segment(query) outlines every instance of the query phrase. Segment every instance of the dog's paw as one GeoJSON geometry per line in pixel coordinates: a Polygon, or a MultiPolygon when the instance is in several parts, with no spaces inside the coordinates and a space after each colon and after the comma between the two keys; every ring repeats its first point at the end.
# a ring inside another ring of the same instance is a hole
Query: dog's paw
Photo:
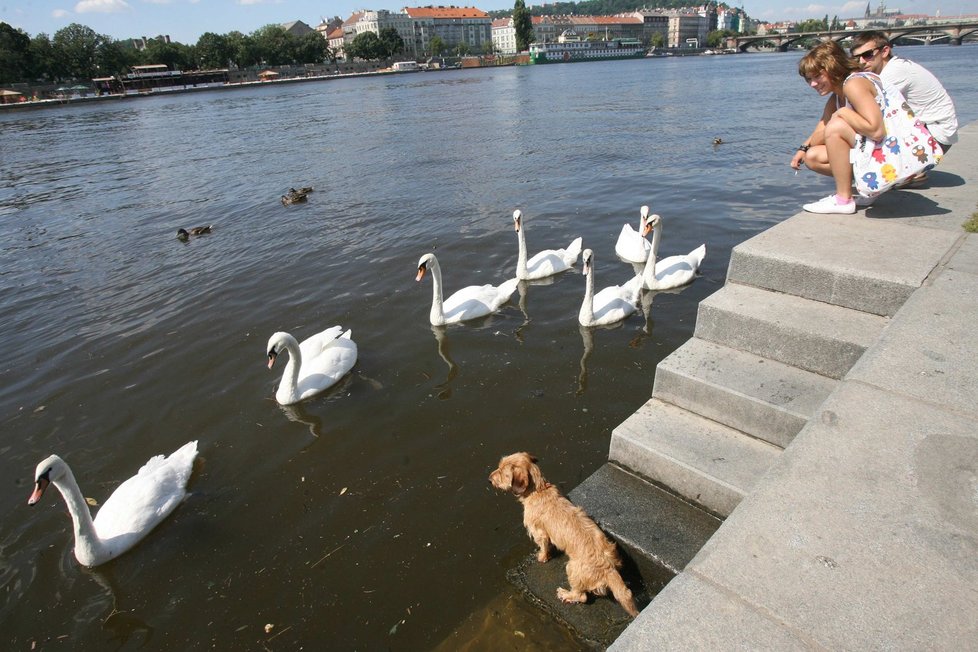
{"type": "Polygon", "coordinates": [[[580,592],[570,591],[562,588],[558,588],[556,594],[558,599],[567,604],[586,603],[586,594],[580,592]]]}
{"type": "Polygon", "coordinates": [[[544,550],[540,550],[537,554],[537,560],[541,563],[545,563],[550,560],[550,556],[549,551],[544,550]]]}

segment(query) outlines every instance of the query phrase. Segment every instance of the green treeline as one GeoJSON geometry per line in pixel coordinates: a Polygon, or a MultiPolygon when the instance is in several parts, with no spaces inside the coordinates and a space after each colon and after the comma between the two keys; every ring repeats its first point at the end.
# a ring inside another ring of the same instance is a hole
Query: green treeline
{"type": "Polygon", "coordinates": [[[221,35],[209,32],[202,35],[194,46],[150,38],[143,50],[136,49],[131,40],[115,40],[80,24],[71,24],[59,30],[51,37],[42,33],[33,37],[0,21],[0,84],[23,82],[56,82],[104,77],[125,73],[132,65],[163,64],[174,70],[219,69],[231,67],[270,66],[335,61],[335,55],[319,32],[313,32],[296,37],[277,25],[267,25],[247,35],[234,31],[221,35]]]}

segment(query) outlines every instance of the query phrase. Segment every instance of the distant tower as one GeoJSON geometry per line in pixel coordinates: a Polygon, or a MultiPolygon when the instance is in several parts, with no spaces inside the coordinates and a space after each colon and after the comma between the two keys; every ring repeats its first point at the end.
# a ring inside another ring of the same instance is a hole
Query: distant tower
{"type": "Polygon", "coordinates": [[[865,11],[864,18],[867,19],[871,17],[870,4],[870,2],[867,2],[866,10],[865,11]]]}

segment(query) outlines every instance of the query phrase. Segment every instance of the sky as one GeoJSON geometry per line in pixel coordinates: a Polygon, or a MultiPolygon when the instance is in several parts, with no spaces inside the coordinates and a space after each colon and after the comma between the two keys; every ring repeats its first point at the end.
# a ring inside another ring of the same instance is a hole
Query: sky
{"type": "MultiPolygon", "coordinates": [[[[0,20],[25,31],[31,37],[43,32],[50,36],[70,23],[78,23],[118,40],[136,37],[153,37],[164,34],[181,43],[195,44],[202,33],[209,32],[224,34],[234,30],[248,34],[268,24],[278,24],[300,20],[314,27],[325,17],[339,16],[344,19],[364,8],[396,11],[406,6],[448,5],[473,6],[486,11],[512,8],[514,0],[425,0],[421,2],[397,4],[394,0],[386,0],[387,4],[371,4],[364,0],[333,0],[329,2],[308,0],[0,0],[0,20]]],[[[729,4],[742,7],[753,18],[767,21],[796,20],[837,16],[841,19],[863,16],[867,0],[828,0],[824,3],[802,0],[728,0],[729,4]]],[[[949,16],[978,13],[978,0],[889,0],[887,10],[900,10],[904,13],[949,16]]],[[[527,0],[527,6],[541,3],[527,0]]],[[[872,0],[874,10],[880,0],[872,0]]],[[[698,4],[696,0],[690,0],[690,5],[698,4]]]]}

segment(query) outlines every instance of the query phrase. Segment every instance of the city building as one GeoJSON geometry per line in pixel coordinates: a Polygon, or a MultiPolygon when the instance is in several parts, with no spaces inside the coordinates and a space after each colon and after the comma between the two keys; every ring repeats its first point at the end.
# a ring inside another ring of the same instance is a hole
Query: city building
{"type": "Polygon", "coordinates": [[[485,43],[492,43],[492,21],[486,12],[472,7],[428,7],[407,7],[402,10],[410,17],[413,27],[413,40],[415,51],[421,55],[430,53],[430,42],[437,35],[449,50],[456,48],[460,44],[465,44],[472,52],[481,53],[485,48],[485,43]]]}
{"type": "Polygon", "coordinates": [[[390,28],[395,29],[404,42],[405,49],[403,54],[412,58],[417,58],[418,54],[416,47],[414,24],[411,17],[405,12],[391,12],[387,10],[368,10],[361,13],[354,26],[354,30],[357,35],[366,32],[373,32],[379,35],[382,30],[390,28]]]}
{"type": "Polygon", "coordinates": [[[288,33],[294,36],[302,36],[308,33],[314,32],[315,30],[307,24],[300,20],[282,23],[281,27],[288,33]]]}
{"type": "Polygon", "coordinates": [[[513,22],[512,17],[494,19],[491,24],[491,35],[494,51],[500,54],[517,54],[515,29],[513,22]]]}

